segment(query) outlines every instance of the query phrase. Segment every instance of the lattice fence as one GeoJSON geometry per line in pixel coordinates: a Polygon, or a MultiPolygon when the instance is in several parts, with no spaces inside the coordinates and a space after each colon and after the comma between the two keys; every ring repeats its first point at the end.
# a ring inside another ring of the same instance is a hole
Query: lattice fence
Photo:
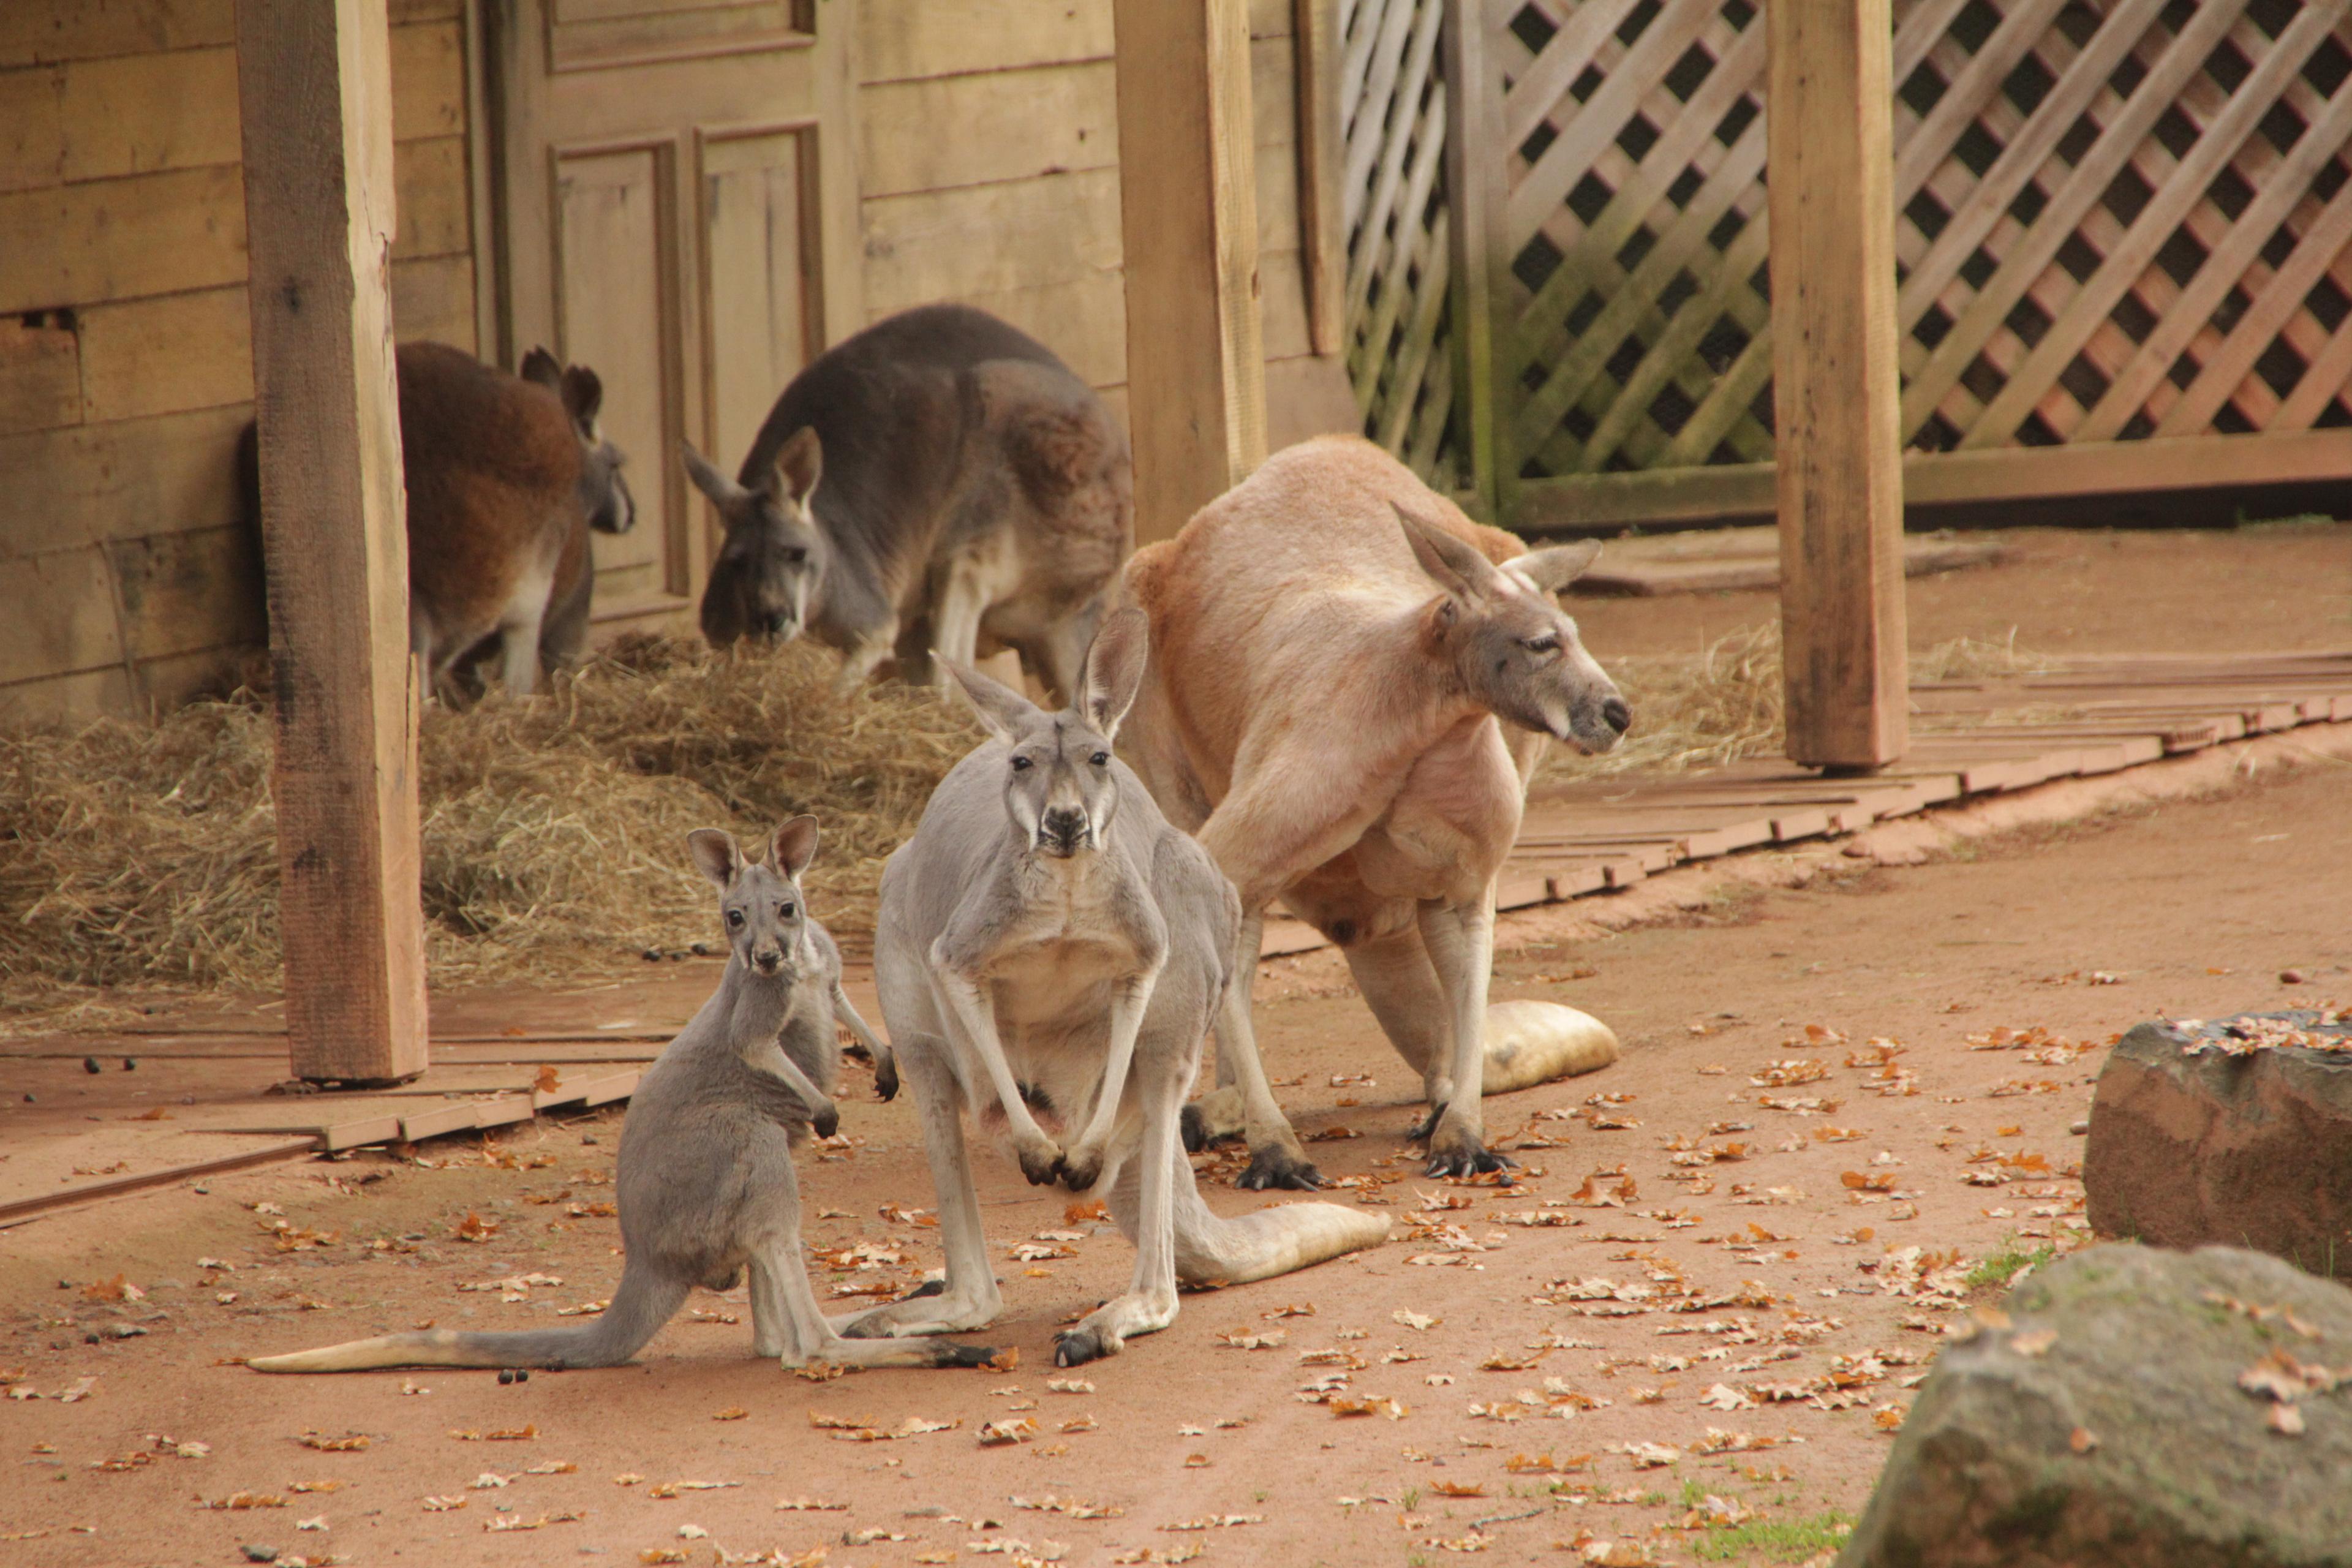
{"type": "MultiPolygon", "coordinates": [[[[2296,430],[2352,424],[2352,5],[2336,0],[1895,0],[1894,136],[1904,441],[1923,453],[2296,430]]],[[[1494,394],[1504,500],[1562,477],[1768,462],[1772,454],[1762,13],[1751,0],[1464,0],[1493,31],[1507,173],[1500,186],[1512,283],[1495,303],[1498,384],[1494,394]]]]}
{"type": "Polygon", "coordinates": [[[1439,44],[1447,0],[1339,0],[1343,140],[1342,220],[1349,242],[1345,292],[1346,360],[1367,433],[1444,489],[1454,484],[1452,431],[1455,373],[1450,331],[1451,242],[1442,175],[1447,123],[1447,88],[1440,68],[1439,44]]]}

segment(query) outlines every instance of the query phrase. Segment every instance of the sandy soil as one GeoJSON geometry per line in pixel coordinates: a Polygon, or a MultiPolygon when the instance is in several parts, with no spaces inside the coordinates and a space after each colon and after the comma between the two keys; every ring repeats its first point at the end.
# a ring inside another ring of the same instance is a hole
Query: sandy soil
{"type": "MultiPolygon", "coordinates": [[[[1258,985],[1268,1057],[1325,1170],[1399,1222],[1389,1247],[1273,1283],[1187,1297],[1179,1324],[1053,1390],[1053,1331],[1125,1280],[1132,1249],[992,1158],[982,1176],[1009,1310],[984,1341],[1019,1351],[1011,1372],[865,1373],[811,1383],[751,1359],[741,1297],[699,1296],[633,1368],[499,1383],[487,1372],[265,1380],[228,1359],[418,1324],[520,1325],[608,1293],[619,1267],[606,1200],[617,1118],[541,1125],[508,1140],[270,1168],[60,1214],[9,1231],[0,1247],[0,1368],[33,1398],[6,1404],[0,1562],[57,1564],[235,1563],[248,1542],[312,1562],[548,1563],[768,1552],[837,1567],[1055,1556],[1067,1563],[1436,1563],[1470,1546],[1517,1562],[1588,1536],[1649,1547],[1658,1562],[1802,1562],[1864,1498],[1895,1421],[1984,1262],[2078,1241],[2077,1136],[2105,1041],[2140,1017],[2352,996],[2352,766],[2322,762],[2213,798],[2021,836],[1912,869],[1866,868],[1603,940],[1561,941],[1557,910],[1507,922],[1496,994],[1565,999],[1614,1022],[1627,1050],[1605,1073],[1489,1101],[1488,1126],[1516,1142],[1525,1179],[1508,1191],[1429,1183],[1402,1146],[1411,1084],[1328,953],[1269,966],[1258,985]],[[1394,1400],[1402,1415],[1344,1417],[1301,1394],[1342,1373],[1347,1395],[1394,1400]],[[896,1441],[848,1441],[818,1420],[890,1429],[913,1417],[950,1426],[896,1441]],[[1069,1258],[1013,1262],[1012,1247],[1049,1229],[1080,1232],[1069,1258]],[[981,1424],[1026,1416],[1034,1440],[983,1447],[981,1424]],[[2003,1049],[1971,1047],[1994,1030],[2042,1031],[2003,1049]],[[1704,1529],[1706,1496],[1744,1524],[1704,1529]],[[465,1290],[539,1274],[562,1283],[465,1290]],[[118,1275],[144,1297],[102,1300],[118,1275]]],[[[803,1163],[815,1252],[868,1246],[904,1260],[860,1269],[816,1266],[819,1293],[901,1289],[939,1261],[932,1233],[902,1211],[934,1206],[911,1112],[850,1092],[841,1146],[803,1163]]],[[[1264,1202],[1206,1174],[1214,1204],[1230,1213],[1264,1202]]]]}

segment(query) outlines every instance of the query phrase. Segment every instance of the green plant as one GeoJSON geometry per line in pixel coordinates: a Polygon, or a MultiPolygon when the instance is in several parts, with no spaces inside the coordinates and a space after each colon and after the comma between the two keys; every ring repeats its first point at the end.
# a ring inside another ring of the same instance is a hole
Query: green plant
{"type": "Polygon", "coordinates": [[[2022,1247],[2021,1238],[2013,1233],[2005,1238],[2000,1250],[1984,1258],[1965,1276],[1965,1282],[1971,1288],[2005,1287],[2019,1274],[2028,1268],[2045,1265],[2058,1255],[2054,1243],[2045,1242],[2030,1249],[2022,1247]]]}
{"type": "Polygon", "coordinates": [[[1822,1552],[1839,1547],[1850,1534],[1856,1521],[1853,1516],[1833,1510],[1803,1519],[1753,1520],[1740,1525],[1704,1532],[1691,1539],[1689,1549],[1696,1558],[1708,1562],[1735,1562],[1759,1555],[1772,1562],[1800,1563],[1822,1552]]]}

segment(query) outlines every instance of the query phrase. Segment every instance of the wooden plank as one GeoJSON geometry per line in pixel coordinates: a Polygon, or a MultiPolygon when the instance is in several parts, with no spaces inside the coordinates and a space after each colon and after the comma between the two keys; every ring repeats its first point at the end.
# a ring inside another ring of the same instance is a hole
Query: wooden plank
{"type": "Polygon", "coordinates": [[[232,645],[258,647],[267,640],[267,620],[261,591],[262,567],[250,530],[242,525],[144,536],[107,544],[127,656],[135,660],[155,659],[232,645]]]}
{"type": "Polygon", "coordinates": [[[394,153],[395,199],[400,226],[393,255],[395,260],[471,253],[471,203],[467,142],[461,135],[413,141],[397,144],[394,153]]]}
{"type": "Polygon", "coordinates": [[[1045,5],[1005,5],[1002,0],[861,0],[856,9],[859,79],[866,84],[1080,61],[1110,59],[1114,47],[1112,0],[1066,0],[1045,5]]]}
{"type": "Polygon", "coordinates": [[[468,254],[393,262],[391,277],[394,318],[399,341],[425,340],[447,343],[469,353],[478,353],[474,259],[468,254]]]}
{"type": "Polygon", "coordinates": [[[479,1103],[470,1100],[458,1100],[431,1109],[401,1115],[399,1119],[399,1137],[404,1142],[415,1142],[451,1132],[474,1130],[485,1124],[479,1119],[479,1103]]]}
{"type": "Polygon", "coordinates": [[[79,335],[60,313],[31,313],[25,317],[0,318],[0,436],[49,428],[78,422],[81,416],[79,335]]]}
{"type": "Polygon", "coordinates": [[[1492,31],[1486,7],[1467,4],[1449,5],[1443,41],[1448,93],[1447,154],[1449,269],[1453,291],[1454,382],[1462,402],[1469,479],[1481,514],[1493,521],[1503,517],[1517,482],[1516,463],[1503,445],[1507,389],[1502,383],[1495,338],[1496,316],[1512,286],[1506,237],[1507,174],[1501,149],[1502,81],[1491,53],[1492,31]]]}
{"type": "Polygon", "coordinates": [[[385,259],[394,236],[390,48],[383,0],[349,0],[298,8],[239,0],[239,76],[252,259],[251,310],[276,702],[275,792],[280,857],[288,1023],[294,1074],[313,1080],[382,1081],[412,1078],[426,1066],[425,972],[419,888],[416,703],[407,646],[405,532],[385,259]]]}
{"type": "MultiPolygon", "coordinates": [[[[1778,589],[1780,567],[1777,557],[1615,562],[1604,560],[1576,581],[1578,594],[1638,596],[1778,589]]],[[[2002,543],[1906,538],[1903,550],[1903,573],[1907,576],[1918,576],[1998,563],[2011,552],[2002,543]]]]}
{"type": "Polygon", "coordinates": [[[99,718],[123,713],[131,706],[133,689],[130,671],[118,666],[102,669],[0,682],[0,723],[14,728],[50,727],[79,728],[99,718]]]}
{"type": "Polygon", "coordinates": [[[1869,769],[1892,762],[1906,750],[1907,667],[1902,562],[1903,479],[1898,439],[1890,150],[1891,27],[1888,0],[1824,0],[1819,5],[1769,7],[1769,195],[1779,509],[1782,540],[1782,618],[1789,757],[1803,764],[1869,769]]]}
{"type": "Polygon", "coordinates": [[[865,87],[856,97],[861,127],[860,193],[866,198],[1000,182],[1083,169],[1117,167],[1119,156],[1114,67],[1107,60],[901,81],[865,87]]]}
{"type": "Polygon", "coordinates": [[[463,27],[453,19],[391,28],[389,33],[392,105],[392,135],[396,142],[464,134],[467,128],[463,27]]]}
{"type": "Polygon", "coordinates": [[[237,282],[244,279],[246,241],[243,191],[236,166],[214,166],[81,184],[0,195],[0,314],[102,302],[237,282]],[[137,223],[124,222],[125,213],[138,214],[137,223]]]}
{"type": "Polygon", "coordinates": [[[123,664],[123,651],[110,569],[102,548],[92,545],[26,557],[9,564],[9,591],[14,612],[0,617],[0,678],[19,680],[85,671],[123,664]]]}
{"type": "Polygon", "coordinates": [[[66,134],[57,176],[62,181],[92,181],[163,171],[236,163],[239,154],[235,50],[221,47],[122,57],[72,64],[63,69],[59,120],[66,134]]]}
{"type": "Polygon", "coordinates": [[[933,300],[1076,281],[1121,267],[1120,178],[1118,171],[1090,170],[997,184],[877,198],[862,203],[866,259],[864,268],[866,312],[871,318],[933,300]],[[972,243],[975,234],[990,236],[987,245],[972,243]]]}
{"type": "Polygon", "coordinates": [[[31,5],[20,1],[0,6],[0,68],[192,48],[234,41],[232,0],[38,0],[31,5]]]}
{"type": "Polygon", "coordinates": [[[1292,0],[1295,137],[1298,186],[1297,220],[1303,287],[1307,300],[1310,339],[1316,354],[1331,355],[1342,351],[1345,325],[1342,300],[1346,266],[1346,239],[1339,183],[1344,145],[1338,79],[1339,67],[1338,0],[1292,0]]]}
{"type": "Polygon", "coordinates": [[[301,1137],[215,1159],[181,1163],[151,1171],[86,1183],[0,1205],[0,1226],[62,1206],[275,1163],[322,1152],[320,1139],[301,1137]]]}
{"type": "Polygon", "coordinates": [[[253,396],[247,289],[240,285],[94,307],[80,312],[83,419],[90,424],[251,402],[253,396]]]}
{"type": "Polygon", "coordinates": [[[1248,475],[1265,454],[1250,47],[1244,0],[1205,0],[1202,5],[1169,6],[1153,0],[1118,0],[1115,5],[1129,401],[1136,487],[1136,538],[1140,543],[1171,536],[1198,508],[1248,475]]]}
{"type": "Polygon", "coordinates": [[[0,474],[5,474],[9,504],[0,507],[0,561],[153,529],[161,519],[169,527],[218,526],[237,521],[241,510],[234,482],[234,453],[237,432],[249,416],[243,408],[228,407],[92,426],[78,426],[0,437],[0,474]]]}

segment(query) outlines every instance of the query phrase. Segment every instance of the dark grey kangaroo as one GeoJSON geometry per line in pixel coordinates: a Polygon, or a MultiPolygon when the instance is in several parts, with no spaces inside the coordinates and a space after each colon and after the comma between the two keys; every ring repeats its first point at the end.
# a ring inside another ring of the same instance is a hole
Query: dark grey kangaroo
{"type": "Polygon", "coordinates": [[[807,635],[845,655],[838,689],[851,689],[896,650],[900,676],[915,683],[939,679],[936,658],[969,666],[979,654],[1013,647],[1029,673],[1067,700],[1104,605],[1107,587],[1132,546],[1132,478],[1129,442],[1103,401],[1043,345],[985,311],[936,304],[887,318],[819,356],[785,387],[732,481],[687,447],[688,473],[717,507],[727,531],[701,602],[701,627],[713,645],[807,635]]]}
{"type": "Polygon", "coordinates": [[[829,1136],[838,1119],[830,1093],[839,1062],[831,984],[823,960],[831,940],[805,912],[799,880],[818,843],[816,819],[803,815],[775,833],[772,866],[745,858],[729,834],[706,828],[689,836],[695,861],[718,888],[732,953],[718,990],[643,1076],[624,1124],[615,1186],[626,1262],[609,1307],[590,1324],[516,1332],[410,1331],[250,1361],[255,1371],[311,1373],[411,1365],[555,1368],[608,1366],[628,1362],[677,1311],[693,1288],[730,1289],[749,1268],[755,1353],[794,1367],[815,1360],[856,1366],[965,1366],[984,1363],[994,1352],[936,1338],[846,1341],[823,1314],[805,1272],[800,1237],[800,1200],[790,1152],[811,1127],[829,1136]]]}

